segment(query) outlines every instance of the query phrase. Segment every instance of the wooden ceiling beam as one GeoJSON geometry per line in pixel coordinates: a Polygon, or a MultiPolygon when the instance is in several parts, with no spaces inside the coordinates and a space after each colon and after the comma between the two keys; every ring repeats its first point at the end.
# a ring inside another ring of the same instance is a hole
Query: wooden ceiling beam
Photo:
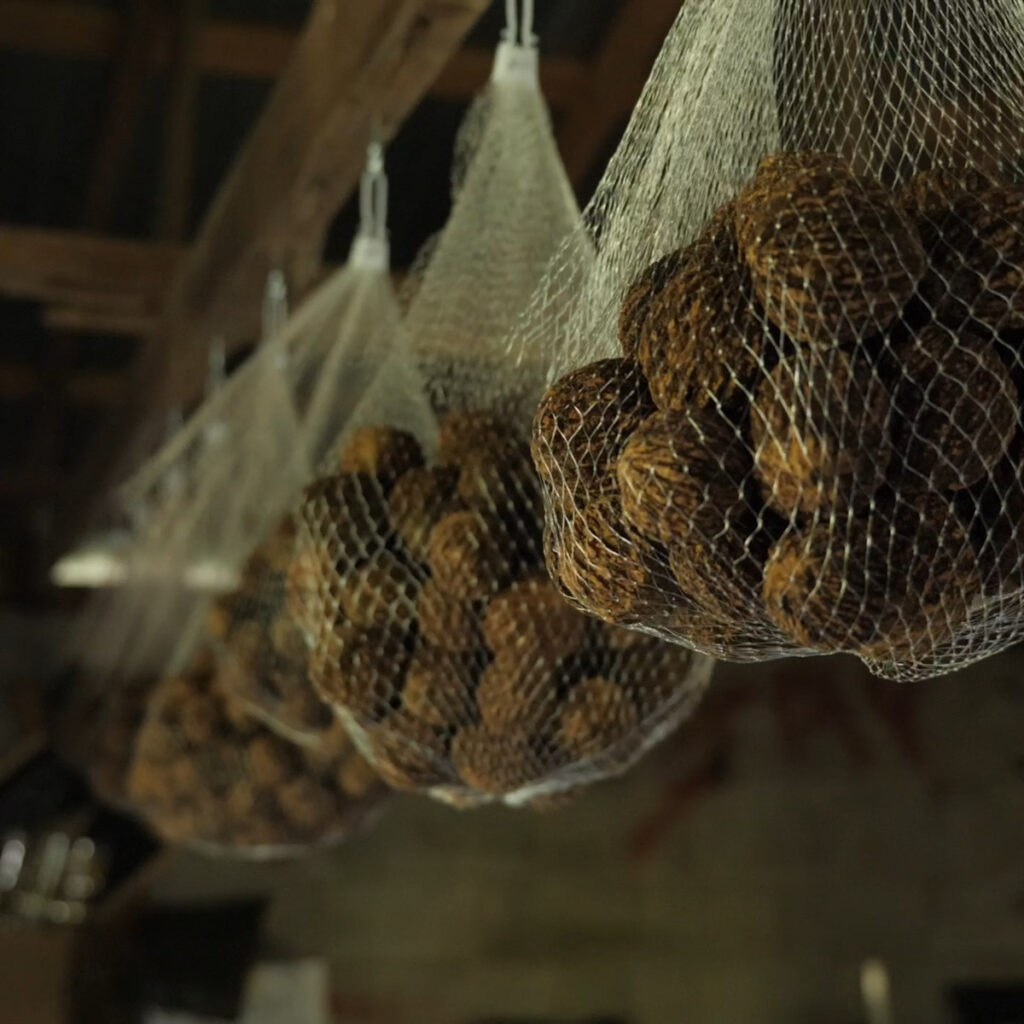
{"type": "Polygon", "coordinates": [[[169,281],[180,265],[183,249],[180,245],[142,242],[91,234],[0,224],[0,295],[64,307],[90,309],[97,314],[104,310],[121,316],[154,314],[160,307],[169,281]]]}
{"type": "Polygon", "coordinates": [[[189,397],[203,381],[209,337],[222,334],[230,345],[253,335],[267,272],[274,266],[286,267],[294,290],[300,294],[318,272],[326,228],[359,180],[375,123],[386,141],[427,91],[489,0],[379,0],[372,4],[343,4],[335,0],[315,0],[310,16],[264,110],[211,205],[194,245],[173,281],[166,308],[168,341],[141,369],[143,381],[160,380],[162,405],[189,397]]]}
{"type": "Polygon", "coordinates": [[[652,63],[680,9],[683,0],[626,0],[609,27],[596,55],[589,67],[588,81],[565,110],[558,144],[570,179],[578,188],[603,154],[623,116],[633,109],[650,72],[652,63]]]}
{"type": "MultiPolygon", "coordinates": [[[[111,59],[116,51],[119,29],[116,13],[67,0],[0,0],[0,48],[50,56],[83,59],[111,59]]],[[[288,63],[298,35],[290,29],[237,21],[211,19],[201,28],[197,43],[199,67],[206,73],[242,78],[275,79],[288,63]]],[[[470,46],[455,53],[434,83],[430,94],[442,99],[464,101],[474,96],[487,81],[493,60],[492,50],[470,46]]],[[[541,83],[549,104],[557,111],[572,103],[585,83],[586,67],[579,59],[543,56],[541,63],[541,83]]],[[[157,62],[167,63],[171,55],[166,45],[157,53],[157,62]]]]}

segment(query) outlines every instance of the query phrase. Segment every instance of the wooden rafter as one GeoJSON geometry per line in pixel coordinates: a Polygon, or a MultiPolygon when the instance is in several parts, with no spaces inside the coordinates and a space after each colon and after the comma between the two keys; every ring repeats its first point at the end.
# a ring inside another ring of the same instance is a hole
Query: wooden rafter
{"type": "MultiPolygon", "coordinates": [[[[78,59],[110,59],[115,53],[118,35],[118,18],[113,12],[65,0],[0,0],[0,48],[78,59]]],[[[276,78],[288,63],[298,35],[293,30],[250,23],[212,19],[203,26],[198,38],[198,65],[206,73],[245,78],[270,79],[276,78]]],[[[493,52],[482,48],[467,48],[454,54],[434,83],[430,93],[440,98],[463,101],[473,96],[485,84],[493,61],[493,52]]],[[[542,87],[551,106],[560,110],[572,102],[584,84],[587,70],[580,60],[545,56],[541,64],[542,87]]],[[[166,44],[155,55],[159,66],[167,63],[171,54],[166,44]]]]}
{"type": "Polygon", "coordinates": [[[209,211],[196,240],[172,284],[166,309],[168,343],[151,361],[148,378],[158,373],[166,403],[188,397],[203,380],[207,342],[214,333],[233,343],[253,334],[266,273],[274,265],[287,267],[298,292],[309,284],[318,270],[326,227],[358,181],[375,123],[386,137],[395,131],[435,79],[489,0],[378,0],[374,4],[340,5],[334,0],[316,0],[289,63],[209,211]],[[173,352],[173,359],[164,364],[160,356],[173,352]]]}

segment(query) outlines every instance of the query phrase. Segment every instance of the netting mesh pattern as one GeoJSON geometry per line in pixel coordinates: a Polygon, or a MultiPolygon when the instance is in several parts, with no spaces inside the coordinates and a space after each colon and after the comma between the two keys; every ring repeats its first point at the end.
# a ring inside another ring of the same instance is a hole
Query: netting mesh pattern
{"type": "Polygon", "coordinates": [[[899,679],[931,676],[969,663],[1018,639],[1024,624],[1024,577],[1021,565],[1021,395],[1024,330],[1024,196],[1019,155],[1024,115],[1024,10],[1010,2],[698,0],[680,12],[621,145],[585,216],[598,242],[593,265],[574,272],[571,252],[555,265],[522,330],[529,337],[556,335],[565,354],[535,416],[532,448],[546,496],[548,566],[577,604],[607,621],[645,629],[716,656],[739,660],[840,650],[857,654],[877,673],[899,679]],[[550,308],[570,287],[575,296],[570,317],[550,308]]]}
{"type": "Polygon", "coordinates": [[[259,859],[298,853],[311,847],[339,842],[361,829],[386,792],[364,759],[355,751],[341,722],[321,734],[318,743],[309,747],[291,744],[250,714],[219,677],[211,658],[200,656],[189,672],[162,680],[149,696],[145,719],[135,738],[127,776],[127,794],[134,807],[165,840],[259,859]]]}
{"type": "Polygon", "coordinates": [[[441,420],[436,461],[429,466],[413,436],[386,426],[357,430],[341,453],[342,471],[323,478],[307,490],[295,556],[287,578],[295,615],[318,629],[309,674],[324,699],[340,709],[378,773],[396,788],[429,791],[454,803],[467,805],[501,797],[518,803],[623,770],[693,708],[708,681],[711,664],[688,650],[596,622],[571,608],[543,570],[539,484],[525,443],[502,421],[487,413],[451,413],[441,420]]]}

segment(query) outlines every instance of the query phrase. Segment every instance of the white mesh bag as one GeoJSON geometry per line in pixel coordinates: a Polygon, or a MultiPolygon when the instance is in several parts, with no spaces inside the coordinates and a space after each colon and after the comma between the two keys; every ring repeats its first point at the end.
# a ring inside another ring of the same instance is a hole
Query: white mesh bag
{"type": "Polygon", "coordinates": [[[601,625],[568,606],[543,569],[540,488],[527,451],[529,424],[551,356],[548,339],[510,349],[507,338],[563,238],[581,261],[589,250],[537,83],[537,54],[526,9],[522,25],[511,3],[509,35],[499,47],[492,81],[470,114],[460,139],[452,216],[427,257],[405,320],[408,353],[382,374],[340,440],[340,467],[307,490],[290,582],[293,597],[315,638],[310,674],[320,693],[339,710],[379,774],[395,787],[425,792],[462,807],[495,800],[526,805],[623,770],[694,707],[710,675],[710,662],[678,647],[601,625]],[[403,358],[420,370],[398,378],[403,358]]]}
{"type": "Polygon", "coordinates": [[[1024,10],[1013,0],[694,0],[683,5],[621,143],[584,217],[596,238],[595,262],[581,267],[570,249],[556,265],[523,330],[527,338],[557,336],[563,358],[536,415],[532,450],[545,487],[549,567],[579,604],[603,618],[734,660],[841,651],[857,654],[874,672],[900,680],[925,677],[960,667],[1018,640],[1024,620],[1020,407],[1024,258],[1020,153],[1024,112],[1024,10]],[[558,303],[571,292],[576,306],[567,320],[558,303]]]}

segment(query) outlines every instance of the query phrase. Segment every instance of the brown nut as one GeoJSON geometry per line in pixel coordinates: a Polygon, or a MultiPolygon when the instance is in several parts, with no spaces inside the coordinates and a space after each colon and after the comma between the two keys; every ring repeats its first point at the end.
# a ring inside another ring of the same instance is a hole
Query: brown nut
{"type": "Polygon", "coordinates": [[[586,643],[589,621],[567,602],[547,580],[534,577],[514,584],[494,597],[488,606],[483,627],[484,635],[492,651],[498,653],[509,650],[537,650],[554,661],[575,652],[586,643]]]}
{"type": "Polygon", "coordinates": [[[392,788],[412,791],[428,789],[457,781],[449,756],[449,731],[430,724],[400,709],[383,723],[366,729],[370,761],[381,778],[392,788]]]}
{"type": "Polygon", "coordinates": [[[416,559],[424,561],[428,558],[430,534],[437,522],[447,514],[461,509],[461,503],[455,492],[459,471],[454,467],[438,466],[434,467],[422,467],[408,471],[397,482],[389,495],[388,504],[390,518],[406,549],[416,559]]]}
{"type": "Polygon", "coordinates": [[[285,610],[298,628],[308,636],[315,637],[326,619],[330,619],[332,599],[331,593],[336,581],[336,564],[327,545],[321,541],[298,548],[289,565],[285,580],[285,610]]]}
{"type": "Polygon", "coordinates": [[[614,485],[614,467],[626,439],[654,409],[647,384],[637,363],[624,359],[604,359],[580,368],[562,377],[543,396],[534,419],[531,450],[534,462],[545,485],[556,493],[582,504],[614,485]]]}
{"type": "Polygon", "coordinates": [[[419,591],[416,604],[416,610],[421,636],[431,645],[455,652],[469,652],[483,646],[482,625],[484,606],[482,602],[456,598],[440,590],[433,579],[427,579],[419,591]]]}
{"type": "Polygon", "coordinates": [[[819,167],[755,181],[737,202],[737,237],[749,268],[755,295],[770,319],[785,333],[798,340],[828,346],[867,338],[888,329],[910,299],[926,269],[925,251],[911,218],[898,206],[885,188],[870,180],[832,173],[819,167]]]}
{"type": "Polygon", "coordinates": [[[722,509],[730,508],[742,502],[752,470],[750,454],[740,432],[713,407],[689,412],[658,413],[646,420],[629,439],[618,462],[617,473],[623,512],[629,524],[651,539],[668,543],[689,532],[694,510],[708,503],[722,509]]]}
{"type": "Polygon", "coordinates": [[[478,658],[471,654],[458,654],[422,644],[413,656],[408,668],[402,693],[402,710],[415,717],[433,725],[455,727],[473,722],[476,717],[474,693],[478,671],[478,658]]]}
{"type": "Polygon", "coordinates": [[[358,799],[367,795],[379,782],[379,778],[369,763],[360,755],[352,753],[338,763],[335,773],[334,781],[339,791],[349,798],[358,799]]]}
{"type": "Polygon", "coordinates": [[[486,412],[471,411],[467,412],[451,412],[442,417],[439,424],[438,443],[438,462],[442,465],[460,466],[470,453],[479,449],[493,449],[501,446],[512,433],[510,427],[498,417],[486,412]]]}
{"type": "Polygon", "coordinates": [[[387,551],[377,553],[364,564],[349,571],[341,578],[338,593],[341,610],[354,625],[365,627],[410,627],[415,619],[415,606],[421,578],[419,572],[402,559],[387,551]]]}
{"type": "Polygon", "coordinates": [[[922,330],[897,352],[903,372],[894,392],[894,405],[900,415],[895,430],[895,451],[900,460],[898,468],[901,486],[910,490],[964,489],[973,485],[993,469],[1006,452],[1018,425],[1018,399],[1013,382],[991,341],[964,333],[955,335],[934,324],[922,330]]]}
{"type": "Polygon", "coordinates": [[[429,563],[437,588],[461,600],[483,599],[502,588],[511,574],[513,554],[508,536],[500,521],[493,516],[475,511],[451,513],[439,521],[431,534],[429,563]]]}
{"type": "Polygon", "coordinates": [[[531,736],[526,731],[515,731],[494,735],[482,725],[458,731],[452,742],[451,753],[452,762],[462,780],[475,791],[491,795],[506,795],[545,776],[549,770],[539,757],[531,736]]]}
{"type": "Polygon", "coordinates": [[[315,544],[324,544],[338,571],[343,572],[384,548],[392,538],[393,530],[389,519],[385,492],[377,479],[366,474],[344,474],[319,480],[305,490],[301,508],[303,522],[302,537],[315,544]]]}
{"type": "Polygon", "coordinates": [[[652,263],[629,286],[621,304],[619,320],[619,340],[626,359],[638,360],[642,332],[647,319],[661,291],[689,256],[689,247],[663,255],[652,263]]]}
{"type": "Polygon", "coordinates": [[[314,650],[309,667],[310,678],[322,699],[331,706],[348,712],[360,721],[378,721],[397,705],[403,677],[410,658],[413,640],[412,633],[392,626],[365,630],[345,625],[337,625],[314,650]]]}
{"type": "Polygon", "coordinates": [[[750,414],[755,466],[766,502],[786,519],[821,509],[847,508],[866,504],[884,480],[891,454],[889,431],[891,405],[887,390],[868,362],[835,349],[826,355],[816,350],[800,349],[779,363],[771,375],[761,382],[750,414]]]}
{"type": "Polygon", "coordinates": [[[476,698],[481,720],[492,734],[499,736],[516,729],[525,729],[538,734],[551,719],[557,702],[560,677],[558,661],[542,650],[523,647],[503,649],[485,669],[476,692],[476,698]]]}
{"type": "Polygon", "coordinates": [[[738,261],[731,225],[719,229],[729,240],[712,246],[702,239],[679,255],[674,273],[665,281],[642,326],[638,354],[654,401],[660,410],[689,410],[708,404],[731,407],[745,405],[755,380],[762,371],[765,327],[751,300],[748,276],[745,266],[738,261]]]}
{"type": "Polygon", "coordinates": [[[931,507],[917,508],[901,504],[890,513],[877,512],[870,518],[829,516],[805,530],[790,530],[774,547],[764,571],[765,609],[778,626],[803,647],[824,652],[848,651],[872,657],[924,658],[959,629],[967,618],[971,601],[981,588],[972,552],[962,530],[948,528],[955,520],[948,504],[946,517],[936,523],[931,507]]]}
{"type": "Polygon", "coordinates": [[[607,621],[622,624],[646,622],[666,611],[679,594],[668,569],[666,553],[659,546],[631,528],[624,518],[618,494],[610,493],[591,502],[566,523],[551,522],[550,527],[554,539],[551,546],[553,563],[551,568],[568,594],[585,610],[607,621]]]}
{"type": "Polygon", "coordinates": [[[335,809],[335,801],[328,790],[318,781],[307,776],[298,776],[284,782],[277,791],[277,799],[282,812],[287,822],[302,832],[310,832],[323,829],[331,819],[335,809]]]}
{"type": "Polygon", "coordinates": [[[558,740],[563,749],[575,760],[587,760],[598,757],[628,738],[637,726],[637,712],[635,706],[623,689],[604,678],[594,677],[585,680],[572,689],[558,723],[558,740]]]}
{"type": "Polygon", "coordinates": [[[291,757],[291,752],[285,743],[267,732],[251,740],[247,749],[247,761],[249,774],[256,786],[274,787],[281,783],[296,770],[291,757]]]}
{"type": "Polygon", "coordinates": [[[390,427],[378,426],[357,429],[344,446],[340,454],[340,469],[347,474],[365,474],[378,480],[386,494],[398,479],[409,470],[423,465],[424,457],[420,445],[410,433],[390,427]]]}

